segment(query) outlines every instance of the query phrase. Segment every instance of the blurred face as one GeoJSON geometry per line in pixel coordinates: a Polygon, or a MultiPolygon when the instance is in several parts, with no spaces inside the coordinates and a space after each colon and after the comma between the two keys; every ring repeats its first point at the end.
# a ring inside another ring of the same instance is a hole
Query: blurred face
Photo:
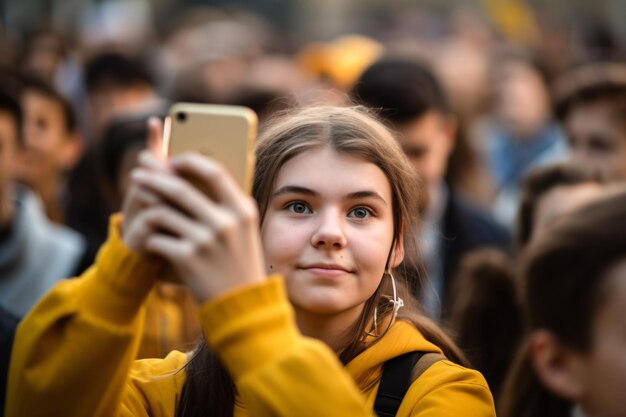
{"type": "Polygon", "coordinates": [[[135,84],[135,85],[126,87],[101,87],[89,93],[90,116],[90,120],[93,126],[95,138],[99,139],[100,135],[111,120],[118,116],[138,111],[148,110],[157,98],[155,91],[149,84],[135,84]]]}
{"type": "Polygon", "coordinates": [[[357,320],[365,303],[374,293],[382,278],[393,239],[393,214],[391,189],[385,174],[374,164],[323,147],[305,152],[286,162],[279,171],[262,228],[262,236],[269,273],[280,272],[285,278],[289,297],[298,314],[323,318],[342,316],[349,320],[357,320]]]}
{"type": "Polygon", "coordinates": [[[509,63],[502,67],[496,83],[495,104],[494,108],[502,123],[519,139],[525,139],[533,136],[542,128],[549,116],[549,102],[547,89],[539,73],[532,67],[523,63],[509,63]]]}
{"type": "Polygon", "coordinates": [[[596,102],[594,103],[576,105],[570,112],[565,121],[565,126],[572,154],[574,161],[587,168],[593,169],[604,174],[608,179],[617,180],[626,180],[626,130],[622,127],[623,121],[618,120],[613,114],[608,103],[596,102]]]}
{"type": "Polygon", "coordinates": [[[33,91],[27,91],[23,94],[22,103],[25,115],[24,135],[25,151],[24,165],[21,169],[20,175],[22,180],[31,185],[38,184],[57,178],[62,171],[70,168],[73,161],[69,159],[70,148],[77,146],[74,142],[75,138],[67,131],[63,109],[61,105],[53,99],[33,91]]]}
{"type": "Polygon", "coordinates": [[[454,144],[454,123],[448,118],[436,111],[429,111],[421,117],[407,124],[398,126],[400,134],[398,139],[400,144],[416,172],[429,190],[439,185],[443,179],[447,168],[447,161],[454,144]]]}
{"type": "Polygon", "coordinates": [[[623,260],[609,272],[606,302],[601,306],[592,323],[592,331],[593,343],[591,352],[582,359],[582,367],[581,382],[583,389],[578,402],[587,415],[602,417],[621,417],[626,416],[626,397],[623,390],[626,385],[626,261],[623,260]]]}
{"type": "Polygon", "coordinates": [[[38,37],[32,41],[30,54],[27,58],[25,65],[27,69],[40,75],[49,80],[53,79],[58,65],[62,59],[62,45],[60,40],[51,34],[47,35],[45,34],[38,37]]]}

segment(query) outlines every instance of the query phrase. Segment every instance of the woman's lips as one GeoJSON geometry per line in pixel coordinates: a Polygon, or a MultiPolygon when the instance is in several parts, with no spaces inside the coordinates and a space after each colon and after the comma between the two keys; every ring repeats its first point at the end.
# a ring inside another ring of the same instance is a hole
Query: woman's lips
{"type": "Polygon", "coordinates": [[[338,265],[313,264],[315,265],[309,265],[301,268],[304,270],[315,276],[328,278],[332,278],[344,275],[350,273],[348,269],[338,265]]]}

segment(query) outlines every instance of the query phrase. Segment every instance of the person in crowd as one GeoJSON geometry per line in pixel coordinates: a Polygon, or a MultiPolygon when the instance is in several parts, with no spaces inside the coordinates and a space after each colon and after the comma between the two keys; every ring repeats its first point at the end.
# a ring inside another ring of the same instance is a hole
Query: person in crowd
{"type": "Polygon", "coordinates": [[[608,63],[595,63],[576,68],[563,73],[555,82],[554,89],[556,114],[564,127],[574,163],[600,172],[608,181],[626,181],[626,64],[608,63]]]}
{"type": "Polygon", "coordinates": [[[19,174],[19,180],[31,188],[43,202],[47,216],[54,222],[63,224],[66,201],[71,197],[67,195],[67,175],[82,155],[83,141],[79,132],[74,112],[69,102],[49,84],[34,77],[23,77],[21,84],[21,104],[24,111],[24,158],[19,174]]]}
{"type": "Polygon", "coordinates": [[[157,92],[154,76],[141,59],[116,52],[103,52],[92,57],[85,65],[85,84],[88,94],[90,123],[92,127],[92,136],[96,141],[101,135],[103,130],[114,117],[123,115],[129,112],[151,111],[160,106],[162,101],[157,92]]]}
{"type": "Polygon", "coordinates": [[[547,81],[537,65],[525,57],[513,55],[507,55],[496,60],[494,64],[492,101],[489,115],[475,125],[473,143],[482,155],[485,163],[489,168],[489,175],[493,183],[493,214],[497,220],[508,228],[513,227],[519,202],[519,188],[523,177],[531,168],[566,159],[567,153],[566,141],[559,126],[553,118],[549,91],[547,81]]]}
{"type": "Polygon", "coordinates": [[[89,97],[90,119],[92,127],[87,146],[82,158],[71,173],[68,180],[68,192],[72,197],[67,206],[65,216],[66,224],[81,233],[87,241],[86,257],[88,265],[94,261],[98,249],[106,239],[108,219],[115,207],[107,198],[103,185],[103,180],[96,168],[96,149],[107,125],[117,116],[141,112],[155,114],[164,114],[167,106],[157,95],[150,73],[137,60],[118,53],[106,52],[95,56],[85,65],[85,80],[89,97]]]}
{"type": "Polygon", "coordinates": [[[44,294],[58,281],[64,278],[73,276],[80,264],[85,248],[84,242],[80,235],[64,226],[53,224],[46,216],[41,202],[33,192],[16,182],[18,161],[23,151],[24,139],[22,132],[23,114],[16,95],[6,89],[0,89],[0,305],[11,314],[19,318],[23,317],[44,294]]]}
{"type": "Polygon", "coordinates": [[[39,26],[33,31],[27,34],[21,45],[17,48],[18,56],[18,66],[21,72],[35,75],[50,85],[54,85],[62,75],[64,65],[70,50],[68,43],[68,39],[58,30],[48,25],[44,24],[39,26]]]}
{"type": "Polygon", "coordinates": [[[449,297],[451,285],[460,260],[464,254],[479,248],[492,247],[508,250],[510,237],[506,230],[500,226],[486,213],[470,203],[445,181],[448,160],[455,145],[456,122],[440,84],[425,64],[403,58],[383,58],[365,70],[356,83],[351,93],[355,100],[378,111],[387,124],[398,132],[397,139],[419,177],[427,197],[423,212],[424,226],[421,237],[430,284],[423,295],[425,307],[436,320],[449,314],[450,302],[449,297]]]}
{"type": "Polygon", "coordinates": [[[389,410],[379,403],[395,404],[390,416],[494,416],[492,397],[481,373],[463,367],[463,355],[439,327],[418,313],[418,305],[396,270],[416,242],[410,232],[417,226],[418,191],[414,172],[389,130],[358,108],[315,107],[291,112],[268,124],[257,142],[252,198],[245,195],[221,165],[198,154],[183,154],[164,161],[147,152],[142,152],[122,214],[111,219],[110,236],[95,264],[83,277],[58,286],[18,327],[9,377],[7,417],[27,415],[103,416],[118,415],[187,416],[198,415],[373,416],[389,410]],[[200,318],[206,339],[192,353],[173,352],[164,359],[133,362],[138,345],[144,300],[163,272],[164,261],[174,269],[201,305],[200,318]],[[401,363],[403,389],[396,400],[376,399],[392,358],[403,361],[411,351],[425,353],[416,363],[401,363]],[[431,353],[447,356],[432,360],[431,353]],[[210,190],[211,198],[199,189],[210,190]]]}
{"type": "Polygon", "coordinates": [[[626,313],[626,193],[622,186],[600,198],[566,214],[549,226],[550,230],[531,242],[522,264],[523,304],[529,331],[506,383],[499,410],[500,416],[555,416],[617,417],[626,415],[626,401],[622,388],[626,379],[624,360],[623,319],[626,313]]]}

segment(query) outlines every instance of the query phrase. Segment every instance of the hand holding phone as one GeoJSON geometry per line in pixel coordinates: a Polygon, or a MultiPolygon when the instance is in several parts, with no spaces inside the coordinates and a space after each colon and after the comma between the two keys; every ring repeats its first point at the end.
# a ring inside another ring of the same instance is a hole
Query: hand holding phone
{"type": "Polygon", "coordinates": [[[171,156],[190,151],[198,152],[223,164],[239,184],[246,194],[250,195],[254,163],[254,141],[256,137],[257,122],[257,116],[251,109],[240,106],[212,105],[205,104],[178,103],[172,106],[165,124],[164,145],[167,155],[171,156]]]}
{"type": "MultiPolygon", "coordinates": [[[[164,130],[163,153],[170,157],[189,152],[197,152],[217,161],[226,168],[246,195],[250,195],[254,165],[254,141],[256,137],[257,117],[253,111],[245,107],[235,106],[177,103],[171,107],[169,114],[165,121],[164,130]]],[[[182,177],[203,193],[213,200],[217,197],[202,179],[189,174],[181,173],[182,177]]],[[[163,274],[163,280],[173,282],[181,282],[180,273],[169,266],[163,274]]]]}

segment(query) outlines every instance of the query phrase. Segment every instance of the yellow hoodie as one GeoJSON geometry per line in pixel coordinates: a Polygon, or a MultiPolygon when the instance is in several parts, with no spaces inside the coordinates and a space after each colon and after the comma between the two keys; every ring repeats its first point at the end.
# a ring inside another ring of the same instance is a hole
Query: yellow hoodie
{"type": "MultiPolygon", "coordinates": [[[[134,361],[139,344],[143,311],[142,304],[159,275],[160,263],[132,253],[121,243],[116,222],[112,222],[109,240],[102,249],[94,266],[78,279],[61,282],[37,305],[19,326],[16,336],[9,375],[6,410],[6,417],[64,416],[137,416],[174,417],[185,378],[186,354],[174,351],[165,358],[134,361]]],[[[389,359],[409,351],[441,352],[408,323],[398,321],[382,339],[343,367],[334,352],[320,341],[302,336],[299,332],[280,277],[275,276],[260,284],[241,289],[209,302],[201,307],[200,318],[208,344],[220,356],[236,384],[238,396],[234,416],[374,416],[373,405],[378,385],[382,364],[389,359]]],[[[445,360],[432,365],[409,389],[397,415],[426,417],[495,416],[492,397],[484,378],[478,373],[445,360]]]]}

